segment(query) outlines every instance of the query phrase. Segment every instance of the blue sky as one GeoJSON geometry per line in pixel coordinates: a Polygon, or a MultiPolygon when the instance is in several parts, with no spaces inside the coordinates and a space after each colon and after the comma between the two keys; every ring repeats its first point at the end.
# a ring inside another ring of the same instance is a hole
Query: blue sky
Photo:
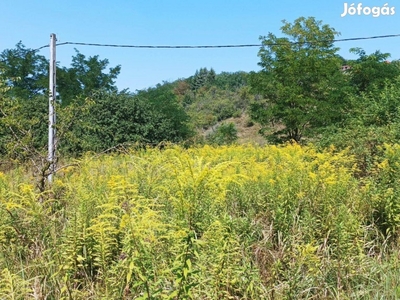
{"type": "MultiPolygon", "coordinates": [[[[383,7],[385,3],[394,8],[396,13],[391,16],[356,15],[341,17],[346,1],[338,0],[321,1],[309,0],[283,0],[279,1],[259,0],[233,0],[229,1],[215,0],[129,0],[80,0],[61,1],[57,0],[4,0],[1,7],[0,36],[0,51],[14,47],[20,40],[27,48],[36,48],[48,44],[50,33],[55,33],[59,42],[78,42],[141,45],[213,45],[236,44],[259,44],[259,37],[271,32],[279,36],[283,19],[291,22],[301,16],[312,16],[333,27],[341,33],[341,38],[363,37],[381,35],[400,34],[400,0],[373,0],[347,3],[362,3],[362,7],[383,7]]],[[[164,81],[171,81],[193,75],[196,70],[203,67],[212,68],[218,73],[225,71],[229,72],[258,70],[258,48],[218,49],[138,49],[106,48],[67,45],[57,47],[57,59],[62,66],[69,66],[75,47],[86,56],[98,55],[109,60],[110,66],[121,65],[122,69],[117,82],[119,89],[128,88],[132,91],[153,86],[164,81]]],[[[347,58],[352,58],[348,50],[353,47],[362,47],[368,54],[378,50],[392,54],[392,59],[400,59],[400,37],[393,38],[337,43],[341,55],[347,58]]],[[[49,58],[49,48],[44,48],[39,53],[49,58]]]]}

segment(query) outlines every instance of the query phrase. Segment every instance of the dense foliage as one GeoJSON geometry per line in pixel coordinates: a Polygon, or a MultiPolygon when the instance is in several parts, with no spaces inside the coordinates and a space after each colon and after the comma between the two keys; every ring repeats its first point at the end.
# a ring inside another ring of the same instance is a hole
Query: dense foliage
{"type": "Polygon", "coordinates": [[[338,48],[334,47],[333,42],[338,33],[332,28],[319,22],[312,18],[299,18],[292,24],[285,21],[281,29],[288,38],[278,38],[271,33],[266,37],[261,38],[263,45],[259,52],[261,72],[253,77],[252,84],[254,89],[266,98],[266,102],[256,102],[252,104],[251,112],[254,119],[264,124],[273,123],[282,123],[285,127],[273,134],[278,135],[285,133],[286,138],[299,142],[308,130],[317,127],[321,127],[339,121],[346,103],[344,93],[347,79],[341,72],[341,59],[337,54],[338,48]]]}
{"type": "MultiPolygon", "coordinates": [[[[124,144],[140,143],[155,144],[166,141],[179,142],[184,140],[214,142],[210,139],[203,139],[229,119],[249,115],[253,121],[261,125],[261,134],[273,143],[291,140],[298,142],[326,142],[340,139],[346,135],[345,131],[362,130],[370,126],[376,127],[397,126],[396,109],[400,62],[388,61],[390,54],[377,51],[369,55],[362,48],[352,48],[351,52],[358,55],[358,59],[346,60],[337,54],[339,49],[332,44],[338,33],[335,29],[314,19],[301,17],[291,23],[285,21],[281,29],[285,37],[280,38],[272,34],[261,37],[262,46],[259,52],[261,71],[249,73],[241,72],[217,74],[214,69],[200,68],[190,78],[159,84],[154,87],[133,93],[117,90],[115,80],[120,71],[120,66],[108,68],[109,61],[96,56],[86,57],[77,50],[70,67],[58,67],[57,87],[60,101],[58,129],[69,139],[60,140],[59,151],[77,156],[87,151],[102,151],[124,144]],[[387,100],[381,100],[381,93],[391,94],[387,100]],[[66,107],[66,116],[62,115],[66,107]]],[[[2,93],[3,109],[0,126],[1,151],[3,155],[14,149],[18,137],[22,141],[21,134],[34,137],[29,141],[30,148],[41,149],[45,148],[47,118],[45,114],[47,87],[48,64],[44,57],[18,43],[15,49],[4,50],[0,55],[0,78],[8,90],[2,93]],[[10,127],[12,122],[19,128],[10,127]],[[13,115],[12,120],[4,117],[13,115]]]]}
{"type": "MultiPolygon", "coordinates": [[[[31,99],[39,95],[48,95],[48,80],[49,64],[47,60],[44,56],[37,54],[35,50],[25,48],[25,47],[20,41],[14,49],[7,49],[0,53],[0,79],[6,82],[6,85],[13,88],[7,91],[7,95],[13,98],[31,99]]],[[[76,55],[72,57],[71,67],[57,67],[57,91],[59,95],[59,99],[65,106],[78,96],[90,96],[91,93],[99,89],[110,91],[116,91],[115,80],[120,71],[120,66],[110,68],[108,73],[104,72],[109,63],[107,59],[100,60],[98,55],[87,58],[76,49],[76,55]]]]}
{"type": "Polygon", "coordinates": [[[250,113],[253,119],[266,127],[264,133],[272,140],[293,140],[299,143],[304,138],[310,138],[321,132],[326,128],[333,126],[339,128],[345,126],[348,121],[358,117],[360,105],[365,107],[363,100],[367,92],[376,92],[383,89],[400,75],[400,70],[398,62],[390,62],[385,60],[391,55],[377,51],[369,56],[361,48],[355,48],[350,51],[360,56],[355,60],[346,61],[337,54],[339,49],[333,43],[338,33],[332,28],[313,18],[306,18],[302,17],[291,23],[285,21],[281,29],[287,37],[279,38],[270,33],[267,37],[261,37],[263,45],[259,52],[261,71],[251,75],[251,88],[262,97],[250,105],[250,113]]]}

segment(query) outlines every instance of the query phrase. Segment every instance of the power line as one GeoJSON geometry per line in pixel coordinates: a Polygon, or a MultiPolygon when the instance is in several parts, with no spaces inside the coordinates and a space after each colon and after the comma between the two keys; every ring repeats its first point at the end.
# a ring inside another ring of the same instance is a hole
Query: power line
{"type": "Polygon", "coordinates": [[[105,44],[87,43],[69,42],[65,42],[57,45],[78,45],[89,46],[108,47],[131,48],[135,48],[158,49],[186,49],[209,48],[237,48],[252,47],[256,47],[261,46],[258,44],[252,44],[230,45],[191,45],[193,46],[187,45],[180,45],[172,46],[164,45],[160,46],[142,45],[127,45],[105,44]]]}
{"type": "MultiPolygon", "coordinates": [[[[58,43],[56,46],[72,45],[87,46],[105,47],[124,48],[129,48],[152,49],[199,49],[222,48],[247,48],[252,47],[273,46],[286,45],[281,43],[247,44],[219,45],[155,45],[134,45],[112,44],[89,43],[79,42],[64,42],[62,43],[58,43]]],[[[394,34],[390,35],[385,35],[366,37],[362,37],[339,39],[335,39],[330,42],[338,42],[342,42],[364,40],[378,39],[400,37],[400,34],[394,34]]],[[[49,45],[45,45],[33,50],[34,51],[38,51],[44,48],[49,47],[49,45]]],[[[307,42],[307,44],[319,43],[324,41],[316,41],[314,42],[307,42]]],[[[291,44],[299,44],[305,42],[291,42],[291,44]]]]}
{"type": "Polygon", "coordinates": [[[42,46],[36,49],[32,50],[33,51],[38,51],[44,48],[50,47],[48,46],[50,45],[46,45],[42,46]]]}

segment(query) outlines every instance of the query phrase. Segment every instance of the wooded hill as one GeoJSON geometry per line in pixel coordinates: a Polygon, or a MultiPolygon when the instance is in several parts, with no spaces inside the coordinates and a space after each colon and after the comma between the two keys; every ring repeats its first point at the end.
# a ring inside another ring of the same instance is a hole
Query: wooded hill
{"type": "MultiPolygon", "coordinates": [[[[369,55],[359,48],[351,49],[359,58],[352,60],[347,60],[337,54],[339,49],[333,43],[337,33],[334,29],[313,18],[300,18],[291,23],[285,22],[281,29],[284,37],[279,38],[272,34],[261,38],[262,46],[259,52],[261,71],[248,73],[240,72],[216,74],[213,69],[201,68],[193,76],[172,82],[164,82],[144,90],[133,92],[118,90],[114,83],[120,71],[120,66],[108,67],[109,61],[95,56],[89,58],[77,51],[70,67],[57,67],[58,105],[57,112],[58,150],[62,155],[78,156],[88,151],[100,152],[117,147],[133,145],[152,146],[167,142],[180,143],[186,145],[210,143],[227,144],[235,142],[266,143],[279,143],[290,141],[301,143],[312,143],[324,146],[334,144],[338,147],[352,146],[360,151],[374,151],[376,145],[397,140],[399,123],[398,113],[400,65],[398,61],[389,61],[390,54],[377,51],[369,55]]],[[[18,43],[15,49],[5,49],[0,55],[1,100],[0,125],[0,155],[4,158],[25,160],[47,148],[47,90],[48,64],[46,58],[18,43]]]]}

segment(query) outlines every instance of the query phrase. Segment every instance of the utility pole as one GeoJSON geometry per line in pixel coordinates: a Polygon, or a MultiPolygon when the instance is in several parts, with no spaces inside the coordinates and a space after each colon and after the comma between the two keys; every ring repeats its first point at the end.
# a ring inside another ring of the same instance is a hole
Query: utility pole
{"type": "Polygon", "coordinates": [[[55,129],[56,121],[56,113],[55,109],[56,95],[56,36],[53,32],[50,36],[50,56],[49,79],[49,121],[48,144],[48,156],[49,168],[48,183],[52,185],[53,178],[53,174],[55,171],[55,163],[56,157],[55,153],[56,147],[56,127],[55,129]]]}

